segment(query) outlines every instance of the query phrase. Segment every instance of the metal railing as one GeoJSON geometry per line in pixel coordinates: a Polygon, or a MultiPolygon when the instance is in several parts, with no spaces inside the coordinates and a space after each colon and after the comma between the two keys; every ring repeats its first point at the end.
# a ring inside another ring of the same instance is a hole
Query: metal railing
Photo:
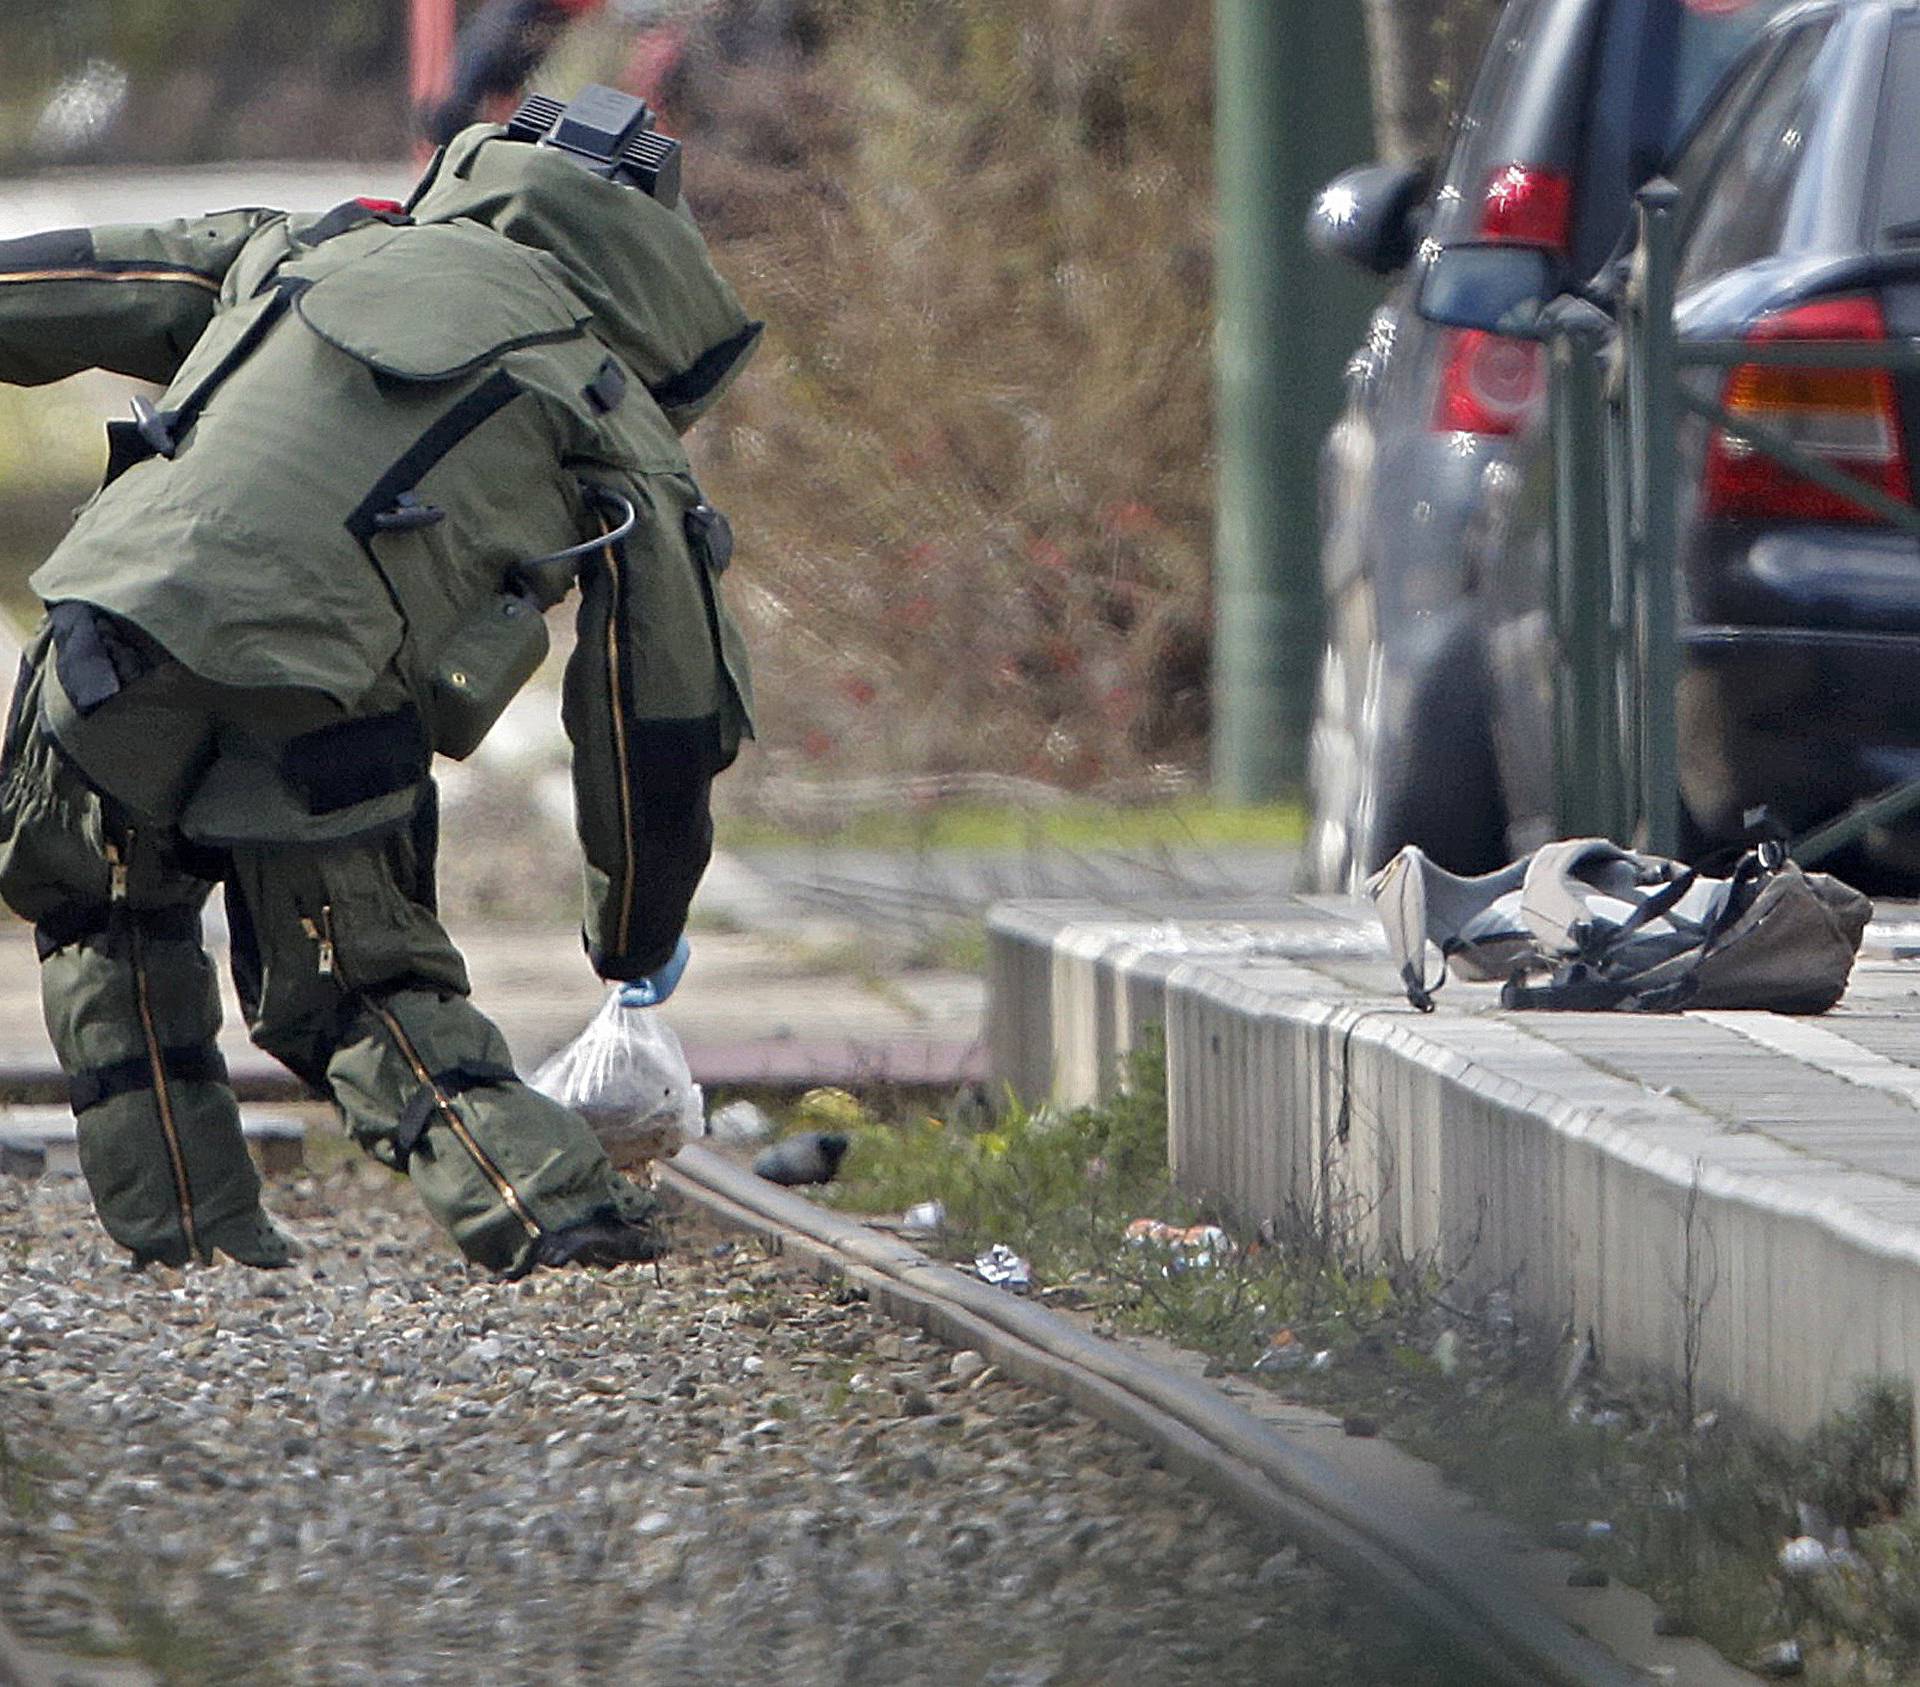
{"type": "MultiPolygon", "coordinates": [[[[1636,196],[1639,236],[1634,275],[1615,319],[1583,300],[1565,299],[1548,308],[1542,324],[1549,360],[1549,430],[1553,480],[1548,605],[1558,666],[1553,727],[1557,823],[1561,835],[1626,838],[1657,854],[1679,853],[1677,701],[1681,659],[1676,543],[1680,493],[1679,429],[1683,415],[1697,417],[1825,490],[1857,502],[1891,525],[1920,538],[1920,510],[1806,452],[1762,420],[1728,411],[1687,384],[1687,372],[1752,365],[1920,370],[1920,345],[1913,342],[1680,340],[1674,329],[1679,193],[1669,182],[1655,180],[1636,196]]],[[[1920,807],[1920,779],[1881,792],[1792,842],[1790,854],[1805,865],[1920,807]]]]}

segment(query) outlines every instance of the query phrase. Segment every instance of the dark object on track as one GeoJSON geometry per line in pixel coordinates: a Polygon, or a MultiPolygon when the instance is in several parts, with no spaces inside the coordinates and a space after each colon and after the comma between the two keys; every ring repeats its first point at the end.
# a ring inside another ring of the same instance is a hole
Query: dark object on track
{"type": "Polygon", "coordinates": [[[753,1167],[755,1174],[771,1182],[788,1186],[826,1183],[832,1181],[850,1144],[850,1139],[840,1132],[809,1132],[787,1138],[769,1148],[756,1158],[753,1167]]]}

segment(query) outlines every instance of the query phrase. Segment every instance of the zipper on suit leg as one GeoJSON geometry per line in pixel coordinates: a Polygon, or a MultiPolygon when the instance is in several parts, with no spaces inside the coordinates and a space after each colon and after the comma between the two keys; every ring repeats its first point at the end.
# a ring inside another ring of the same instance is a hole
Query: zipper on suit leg
{"type": "MultiPolygon", "coordinates": [[[[365,1006],[381,1021],[397,1049],[419,1083],[429,1090],[442,1120],[532,1238],[544,1233],[514,1186],[478,1142],[425,1065],[395,1015],[382,1004],[369,997],[362,997],[365,1006]]],[[[318,944],[318,965],[321,976],[334,978],[342,990],[354,994],[339,964],[331,923],[331,904],[323,905],[317,922],[303,918],[302,927],[318,944]]]]}
{"type": "Polygon", "coordinates": [[[619,797],[623,850],[623,877],[613,954],[624,955],[628,946],[637,867],[631,777],[626,738],[624,701],[621,688],[621,647],[619,634],[622,609],[622,579],[617,545],[609,544],[605,547],[610,589],[606,641],[610,709],[616,757],[616,784],[619,797]]]}
{"type": "Polygon", "coordinates": [[[107,844],[105,852],[110,865],[112,903],[126,913],[135,986],[137,1012],[148,1059],[159,1120],[175,1187],[184,1238],[191,1255],[202,1258],[187,1169],[174,1115],[164,1060],[153,1017],[141,929],[127,905],[128,863],[134,836],[129,831],[125,856],[116,845],[107,844]]]}

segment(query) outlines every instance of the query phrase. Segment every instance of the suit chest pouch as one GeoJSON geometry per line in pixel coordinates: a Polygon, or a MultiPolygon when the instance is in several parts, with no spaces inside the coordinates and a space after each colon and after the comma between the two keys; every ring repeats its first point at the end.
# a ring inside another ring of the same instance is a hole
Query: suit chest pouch
{"type": "Polygon", "coordinates": [[[428,678],[427,717],[435,751],[458,761],[470,755],[546,657],[549,641],[545,620],[533,601],[509,590],[487,600],[452,631],[435,660],[428,678]]]}

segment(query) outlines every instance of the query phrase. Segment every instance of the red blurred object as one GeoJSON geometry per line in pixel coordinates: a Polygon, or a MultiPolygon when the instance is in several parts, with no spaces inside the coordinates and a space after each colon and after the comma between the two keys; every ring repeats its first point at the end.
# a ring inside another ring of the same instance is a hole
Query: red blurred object
{"type": "Polygon", "coordinates": [[[405,208],[402,202],[390,199],[359,196],[353,201],[376,215],[400,216],[404,214],[405,208]]]}
{"type": "Polygon", "coordinates": [[[1563,253],[1568,250],[1571,225],[1573,182],[1567,174],[1517,163],[1504,164],[1490,172],[1484,192],[1479,231],[1482,239],[1537,245],[1563,253]]]}
{"type": "Polygon", "coordinates": [[[1142,500],[1120,500],[1109,504],[1101,512],[1102,523],[1110,534],[1118,536],[1136,536],[1156,530],[1160,523],[1155,511],[1142,500]]]}
{"type": "Polygon", "coordinates": [[[1432,426],[1439,431],[1510,436],[1520,431],[1538,411],[1545,388],[1544,348],[1540,344],[1476,329],[1450,329],[1432,426]]]}
{"type": "Polygon", "coordinates": [[[925,594],[914,594],[901,601],[890,611],[889,620],[911,631],[923,631],[932,625],[937,617],[937,607],[933,599],[925,594]]]}
{"type": "Polygon", "coordinates": [[[647,101],[657,113],[666,110],[665,92],[685,56],[689,35],[686,23],[668,23],[643,30],[634,43],[620,82],[625,90],[647,101]]]}
{"type": "Polygon", "coordinates": [[[855,705],[863,708],[872,704],[877,699],[877,691],[874,685],[863,677],[855,675],[844,678],[840,683],[841,692],[855,705]]]}
{"type": "MultiPolygon", "coordinates": [[[[430,111],[446,98],[452,86],[456,35],[455,0],[409,0],[409,94],[415,112],[430,111]]],[[[422,142],[415,150],[422,159],[431,149],[422,142]]]]}
{"type": "MultiPolygon", "coordinates": [[[[1911,483],[1903,428],[1892,373],[1884,368],[1805,367],[1741,364],[1728,373],[1721,405],[1736,416],[1747,416],[1787,438],[1802,451],[1900,501],[1911,499],[1911,483]]],[[[1709,440],[1703,480],[1703,514],[1717,520],[1782,520],[1881,525],[1881,518],[1861,503],[1815,484],[1758,449],[1715,429],[1709,440]]],[[[1745,337],[1750,342],[1811,341],[1886,341],[1885,315],[1875,295],[1857,294],[1816,301],[1760,319],[1745,337]]]]}

